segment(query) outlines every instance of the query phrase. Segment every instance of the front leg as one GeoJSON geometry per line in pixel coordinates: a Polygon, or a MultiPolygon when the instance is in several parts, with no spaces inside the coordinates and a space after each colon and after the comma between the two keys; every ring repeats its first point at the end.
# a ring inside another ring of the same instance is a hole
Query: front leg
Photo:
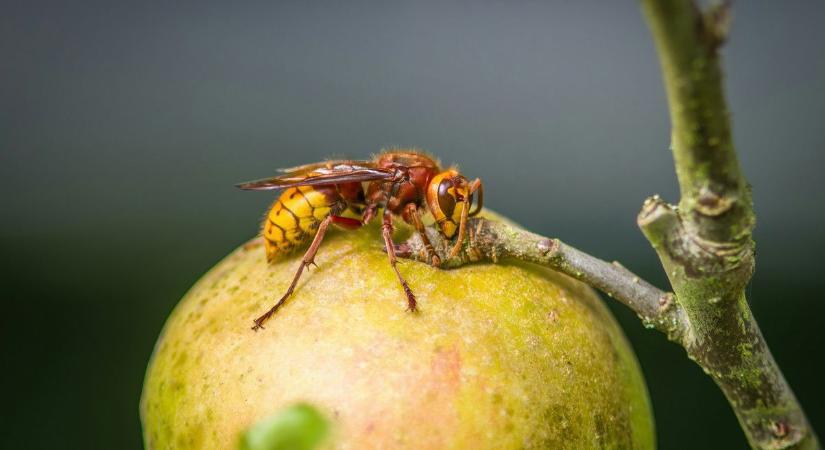
{"type": "MultiPolygon", "coordinates": [[[[466,179],[461,182],[467,185],[467,197],[461,199],[462,209],[459,226],[458,236],[454,246],[449,253],[448,258],[453,258],[458,255],[464,243],[466,236],[466,231],[470,205],[473,193],[474,193],[478,190],[483,193],[481,181],[477,178],[472,183],[466,184],[466,179]]],[[[481,207],[479,202],[479,208],[473,213],[476,214],[479,212],[481,207]]],[[[482,198],[480,194],[479,199],[480,203],[482,198]]]]}
{"type": "Polygon", "coordinates": [[[433,267],[440,267],[441,261],[428,237],[421,217],[421,213],[415,203],[408,203],[405,207],[403,214],[404,219],[409,223],[412,223],[416,231],[421,238],[426,250],[428,259],[433,267]]]}
{"type": "MultiPolygon", "coordinates": [[[[479,248],[485,248],[486,245],[490,245],[489,238],[490,231],[485,228],[492,222],[483,218],[470,218],[467,222],[467,229],[468,241],[466,245],[462,246],[456,256],[450,258],[450,253],[454,245],[453,241],[445,237],[441,231],[435,226],[426,226],[425,231],[437,255],[441,261],[440,269],[453,269],[485,258],[494,259],[499,255],[494,248],[487,250],[486,254],[479,253],[479,248]],[[481,235],[482,242],[477,241],[481,235]]],[[[398,243],[395,247],[396,258],[407,259],[424,263],[429,263],[424,242],[419,233],[413,233],[406,241],[398,243]]]]}
{"type": "Polygon", "coordinates": [[[408,302],[408,309],[415,313],[417,304],[416,299],[407,282],[402,276],[396,266],[396,261],[395,246],[392,240],[393,225],[392,222],[392,215],[389,210],[385,209],[383,217],[382,232],[385,244],[386,251],[391,265],[397,276],[400,283],[406,294],[408,302]]]}

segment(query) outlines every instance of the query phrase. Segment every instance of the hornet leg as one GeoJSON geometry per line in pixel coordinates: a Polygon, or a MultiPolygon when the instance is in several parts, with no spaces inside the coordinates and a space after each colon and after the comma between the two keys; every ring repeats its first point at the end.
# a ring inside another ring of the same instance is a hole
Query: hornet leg
{"type": "Polygon", "coordinates": [[[413,312],[416,311],[416,299],[414,295],[406,281],[402,276],[396,266],[396,262],[395,247],[392,238],[393,227],[392,222],[392,215],[389,211],[385,209],[383,217],[382,232],[385,243],[385,247],[388,255],[389,261],[399,280],[406,294],[408,302],[408,309],[413,312]]]}
{"type": "Polygon", "coordinates": [[[420,211],[414,203],[408,203],[405,207],[404,216],[407,220],[412,222],[416,231],[421,238],[427,252],[427,255],[433,267],[439,267],[441,262],[425,231],[425,227],[422,220],[420,211]]]}
{"type": "Polygon", "coordinates": [[[334,215],[328,215],[320,224],[318,230],[309,248],[303,257],[300,265],[291,283],[286,292],[274,306],[261,316],[254,320],[255,325],[251,329],[256,331],[263,328],[263,323],[267,320],[283,305],[286,300],[293,292],[302,274],[304,268],[314,263],[314,258],[323,239],[329,225],[333,220],[334,215]]]}
{"type": "MultiPolygon", "coordinates": [[[[454,246],[451,250],[448,257],[453,258],[457,256],[463,245],[466,235],[466,227],[472,195],[475,191],[479,189],[481,185],[481,181],[477,178],[468,186],[468,198],[464,199],[459,227],[458,237],[454,246]]],[[[473,214],[477,214],[480,210],[479,206],[473,214]]],[[[481,202],[481,194],[479,200],[481,202]]]]}
{"type": "Polygon", "coordinates": [[[470,217],[472,217],[480,213],[482,209],[483,205],[483,185],[480,179],[476,178],[471,184],[471,195],[473,191],[472,185],[476,185],[477,197],[476,209],[468,213],[470,217]]]}
{"type": "Polygon", "coordinates": [[[346,217],[331,215],[333,224],[337,225],[342,228],[349,230],[354,230],[359,228],[363,225],[361,221],[357,219],[346,217]]]}

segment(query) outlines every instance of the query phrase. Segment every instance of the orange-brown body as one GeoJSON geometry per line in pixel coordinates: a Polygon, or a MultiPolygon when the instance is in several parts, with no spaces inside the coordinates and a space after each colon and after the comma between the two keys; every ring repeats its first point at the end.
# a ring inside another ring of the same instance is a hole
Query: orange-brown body
{"type": "Polygon", "coordinates": [[[479,212],[482,204],[482,185],[479,179],[470,182],[455,169],[442,170],[439,163],[430,156],[414,150],[395,150],[382,153],[370,161],[334,160],[306,165],[284,170],[282,175],[241,184],[240,188],[250,190],[284,190],[267,214],[263,224],[263,235],[267,259],[271,261],[278,256],[290,252],[308,241],[312,241],[291,284],[282,298],[267,312],[255,320],[256,331],[276,311],[293,292],[304,269],[314,262],[314,258],[329,225],[334,224],[353,229],[372,220],[382,208],[382,234],[389,261],[405,292],[410,310],[416,310],[416,298],[396,266],[395,245],[392,240],[393,216],[398,216],[413,226],[424,242],[431,264],[438,267],[440,260],[426,234],[421,214],[429,210],[437,222],[439,231],[448,239],[456,239],[448,257],[456,256],[465,240],[467,218],[479,212]],[[476,191],[478,195],[477,209],[469,211],[476,191]],[[346,212],[361,215],[360,220],[342,216],[346,212]]]}
{"type": "Polygon", "coordinates": [[[438,162],[423,153],[412,151],[394,151],[380,154],[376,162],[378,167],[385,168],[403,167],[407,171],[409,182],[399,183],[391,181],[375,181],[370,183],[366,195],[368,204],[384,207],[393,214],[401,215],[404,209],[410,202],[419,207],[424,206],[426,188],[431,179],[437,175],[441,170],[438,162]]]}

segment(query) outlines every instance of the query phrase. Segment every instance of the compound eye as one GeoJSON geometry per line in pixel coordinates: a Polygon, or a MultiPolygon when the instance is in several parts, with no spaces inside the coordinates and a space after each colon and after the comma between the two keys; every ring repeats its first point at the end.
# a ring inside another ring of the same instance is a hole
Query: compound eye
{"type": "Polygon", "coordinates": [[[447,217],[452,217],[455,208],[456,202],[455,196],[448,191],[454,187],[452,180],[448,179],[444,179],[439,183],[438,190],[438,205],[442,212],[447,217]]]}

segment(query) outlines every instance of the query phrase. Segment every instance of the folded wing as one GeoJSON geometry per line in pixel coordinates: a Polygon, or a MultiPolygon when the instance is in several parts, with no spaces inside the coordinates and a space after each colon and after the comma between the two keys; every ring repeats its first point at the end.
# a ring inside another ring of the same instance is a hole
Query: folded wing
{"type": "Polygon", "coordinates": [[[248,190],[278,190],[298,186],[330,185],[343,183],[393,179],[396,170],[376,167],[370,162],[360,161],[329,161],[322,163],[312,164],[289,169],[281,175],[247,182],[236,185],[239,189],[248,190]]]}

